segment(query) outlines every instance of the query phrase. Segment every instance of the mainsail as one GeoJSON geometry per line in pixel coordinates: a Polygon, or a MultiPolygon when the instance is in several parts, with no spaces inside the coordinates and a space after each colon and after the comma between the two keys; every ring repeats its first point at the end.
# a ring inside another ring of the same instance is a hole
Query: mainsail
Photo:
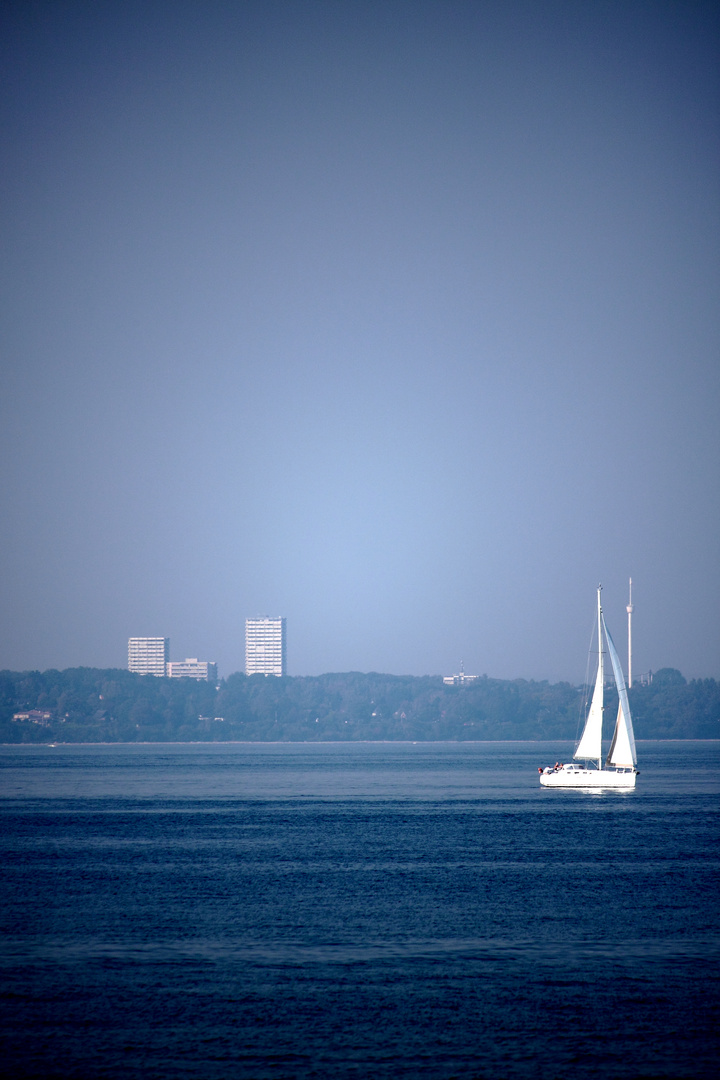
{"type": "Polygon", "coordinates": [[[581,739],[574,754],[575,759],[591,759],[600,760],[602,755],[602,734],[604,679],[602,653],[599,665],[591,705],[581,739]]]}
{"type": "Polygon", "coordinates": [[[618,713],[611,746],[607,758],[606,765],[631,767],[635,766],[637,761],[632,723],[627,691],[621,666],[617,652],[602,615],[601,617],[619,697],[618,713]]]}
{"type": "Polygon", "coordinates": [[[602,587],[598,587],[597,599],[598,668],[591,705],[580,741],[574,753],[575,759],[596,759],[600,769],[602,754],[602,726],[604,706],[604,670],[602,640],[602,613],[600,595],[602,587]]]}

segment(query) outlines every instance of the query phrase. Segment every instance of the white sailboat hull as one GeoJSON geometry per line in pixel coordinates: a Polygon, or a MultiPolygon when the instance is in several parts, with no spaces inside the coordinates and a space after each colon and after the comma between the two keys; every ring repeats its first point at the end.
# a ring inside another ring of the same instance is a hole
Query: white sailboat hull
{"type": "Polygon", "coordinates": [[[557,788],[596,789],[634,789],[636,785],[637,770],[633,769],[628,769],[624,771],[588,769],[576,766],[562,768],[558,770],[548,770],[540,774],[540,782],[542,786],[557,788]]]}

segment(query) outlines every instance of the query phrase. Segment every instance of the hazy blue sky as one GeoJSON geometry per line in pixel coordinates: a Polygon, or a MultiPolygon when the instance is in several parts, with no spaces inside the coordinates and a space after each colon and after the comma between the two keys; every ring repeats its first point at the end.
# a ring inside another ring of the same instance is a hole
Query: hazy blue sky
{"type": "Polygon", "coordinates": [[[719,11],[717,3],[514,1],[491,2],[21,1],[2,4],[0,71],[2,94],[2,543],[0,668],[125,666],[128,635],[168,635],[172,657],[215,659],[223,676],[243,667],[245,616],[286,615],[291,675],[355,669],[418,674],[464,670],[494,676],[580,680],[584,673],[598,580],[603,582],[606,618],[625,657],[627,578],[634,577],[634,672],[674,665],[690,676],[720,676],[720,296],[719,11]]]}

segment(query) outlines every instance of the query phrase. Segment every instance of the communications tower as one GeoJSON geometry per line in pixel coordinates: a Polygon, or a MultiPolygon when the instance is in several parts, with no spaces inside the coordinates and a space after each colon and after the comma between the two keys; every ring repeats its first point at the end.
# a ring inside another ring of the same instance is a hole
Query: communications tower
{"type": "Polygon", "coordinates": [[[628,688],[632,688],[632,615],[633,611],[632,596],[632,580],[630,577],[629,582],[629,602],[626,609],[628,616],[628,688]]]}

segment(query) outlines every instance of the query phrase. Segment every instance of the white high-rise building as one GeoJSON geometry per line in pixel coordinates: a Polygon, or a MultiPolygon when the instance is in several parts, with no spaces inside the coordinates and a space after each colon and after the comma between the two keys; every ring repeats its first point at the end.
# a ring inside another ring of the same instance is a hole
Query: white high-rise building
{"type": "Polygon", "coordinates": [[[169,658],[169,638],[159,637],[133,637],[128,639],[128,671],[140,674],[150,674],[165,677],[169,658]]]}
{"type": "Polygon", "coordinates": [[[247,675],[258,674],[282,676],[286,674],[286,618],[259,617],[246,619],[246,662],[245,666],[247,675]]]}

